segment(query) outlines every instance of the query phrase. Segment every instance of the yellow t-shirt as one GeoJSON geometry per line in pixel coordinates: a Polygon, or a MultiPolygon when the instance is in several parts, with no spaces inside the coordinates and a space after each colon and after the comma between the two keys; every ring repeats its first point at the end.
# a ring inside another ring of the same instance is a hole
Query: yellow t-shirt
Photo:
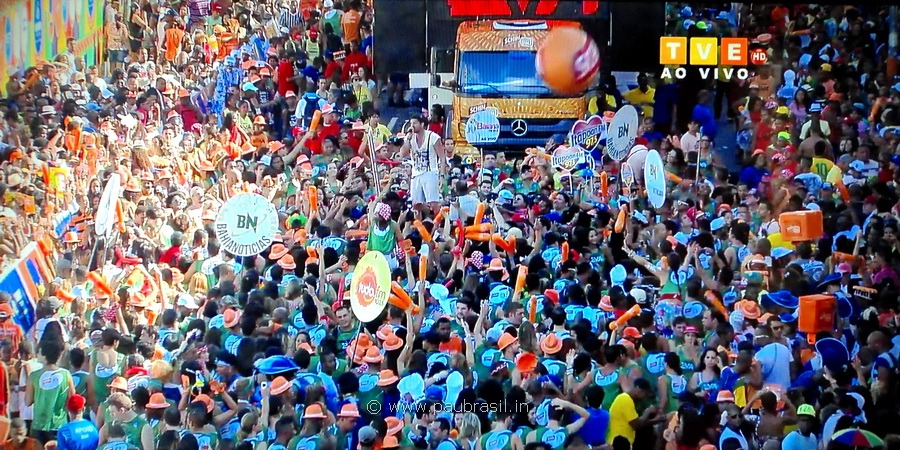
{"type": "MultiPolygon", "coordinates": [[[[598,108],[597,97],[592,97],[589,101],[588,108],[588,112],[592,115],[596,115],[600,113],[598,108]]],[[[607,94],[606,97],[606,101],[609,106],[615,110],[617,108],[617,104],[614,96],[607,94]]]]}
{"type": "Polygon", "coordinates": [[[834,163],[826,158],[814,157],[812,160],[812,171],[825,181],[828,177],[829,173],[834,166],[834,163]]]}
{"type": "Polygon", "coordinates": [[[621,393],[615,399],[610,407],[610,418],[609,427],[607,435],[607,442],[612,442],[616,436],[624,436],[630,443],[634,443],[636,432],[629,423],[639,417],[636,409],[634,401],[628,393],[621,393]]]}
{"type": "Polygon", "coordinates": [[[642,107],[644,115],[644,117],[653,119],[653,106],[649,105],[649,104],[653,103],[655,94],[655,89],[648,87],[648,91],[643,92],[638,88],[633,89],[623,94],[623,99],[636,106],[644,103],[648,104],[642,107]]]}

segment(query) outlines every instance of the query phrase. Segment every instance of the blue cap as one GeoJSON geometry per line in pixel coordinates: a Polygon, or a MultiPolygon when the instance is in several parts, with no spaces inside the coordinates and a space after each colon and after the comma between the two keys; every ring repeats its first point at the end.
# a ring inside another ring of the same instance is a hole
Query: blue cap
{"type": "Polygon", "coordinates": [[[693,12],[691,7],[689,6],[685,6],[681,11],[681,16],[684,17],[689,17],[693,15],[693,12]]]}
{"type": "Polygon", "coordinates": [[[513,200],[514,196],[509,190],[503,189],[505,190],[501,190],[498,194],[498,197],[501,198],[508,200],[513,200]]]}
{"type": "Polygon", "coordinates": [[[632,214],[632,218],[639,221],[644,224],[649,224],[649,222],[646,216],[642,213],[638,211],[633,211],[632,214]]]}
{"type": "Polygon", "coordinates": [[[719,230],[725,227],[726,223],[726,221],[724,217],[718,217],[710,222],[710,229],[714,232],[719,230]]]}
{"type": "Polygon", "coordinates": [[[256,361],[254,364],[254,368],[261,373],[268,375],[277,374],[286,372],[299,370],[299,367],[295,364],[293,360],[283,355],[275,355],[256,361]]]}
{"type": "Polygon", "coordinates": [[[242,84],[242,91],[258,91],[258,89],[253,83],[249,82],[242,84]]]}
{"type": "Polygon", "coordinates": [[[891,157],[891,162],[896,165],[900,166],[900,155],[895,155],[891,157]]]}
{"type": "Polygon", "coordinates": [[[788,248],[782,247],[777,247],[771,250],[771,256],[776,259],[779,259],[789,255],[793,253],[793,250],[788,248]]]}
{"type": "Polygon", "coordinates": [[[560,213],[556,211],[551,211],[543,216],[552,222],[559,222],[562,218],[562,217],[560,213]]]}

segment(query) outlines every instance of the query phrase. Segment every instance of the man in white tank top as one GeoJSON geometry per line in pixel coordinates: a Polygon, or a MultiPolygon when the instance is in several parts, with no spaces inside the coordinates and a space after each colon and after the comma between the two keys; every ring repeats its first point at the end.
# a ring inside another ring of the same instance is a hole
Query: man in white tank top
{"type": "Polygon", "coordinates": [[[406,136],[405,140],[400,152],[401,158],[411,157],[412,161],[412,169],[410,187],[411,198],[414,206],[420,208],[422,204],[428,203],[435,215],[439,211],[441,177],[447,174],[447,162],[441,137],[435,133],[427,130],[424,119],[417,117],[410,120],[412,132],[406,136]]]}

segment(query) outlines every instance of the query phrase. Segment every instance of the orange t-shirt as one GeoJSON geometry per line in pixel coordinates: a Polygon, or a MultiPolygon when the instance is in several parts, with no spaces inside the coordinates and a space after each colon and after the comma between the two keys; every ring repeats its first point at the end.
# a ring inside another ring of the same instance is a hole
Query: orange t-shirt
{"type": "Polygon", "coordinates": [[[165,40],[165,57],[169,62],[173,62],[177,56],[185,33],[180,29],[176,27],[166,29],[165,40]]]}
{"type": "Polygon", "coordinates": [[[255,133],[250,136],[250,144],[254,149],[258,149],[267,145],[268,141],[267,135],[263,132],[264,133],[255,133]]]}
{"type": "Polygon", "coordinates": [[[351,9],[343,14],[341,18],[341,24],[343,32],[344,40],[346,42],[359,41],[360,35],[359,27],[361,19],[361,15],[358,11],[351,9]]]}

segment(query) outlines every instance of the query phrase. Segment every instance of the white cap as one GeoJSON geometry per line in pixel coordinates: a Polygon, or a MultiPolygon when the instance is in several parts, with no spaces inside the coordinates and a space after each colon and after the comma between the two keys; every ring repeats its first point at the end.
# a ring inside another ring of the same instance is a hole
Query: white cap
{"type": "Polygon", "coordinates": [[[647,295],[645,291],[637,288],[633,288],[629,293],[630,296],[634,298],[637,303],[640,304],[646,303],[647,299],[647,295]]]}
{"type": "Polygon", "coordinates": [[[179,296],[177,301],[177,305],[191,310],[195,310],[199,308],[194,299],[190,294],[184,293],[179,296]]]}

